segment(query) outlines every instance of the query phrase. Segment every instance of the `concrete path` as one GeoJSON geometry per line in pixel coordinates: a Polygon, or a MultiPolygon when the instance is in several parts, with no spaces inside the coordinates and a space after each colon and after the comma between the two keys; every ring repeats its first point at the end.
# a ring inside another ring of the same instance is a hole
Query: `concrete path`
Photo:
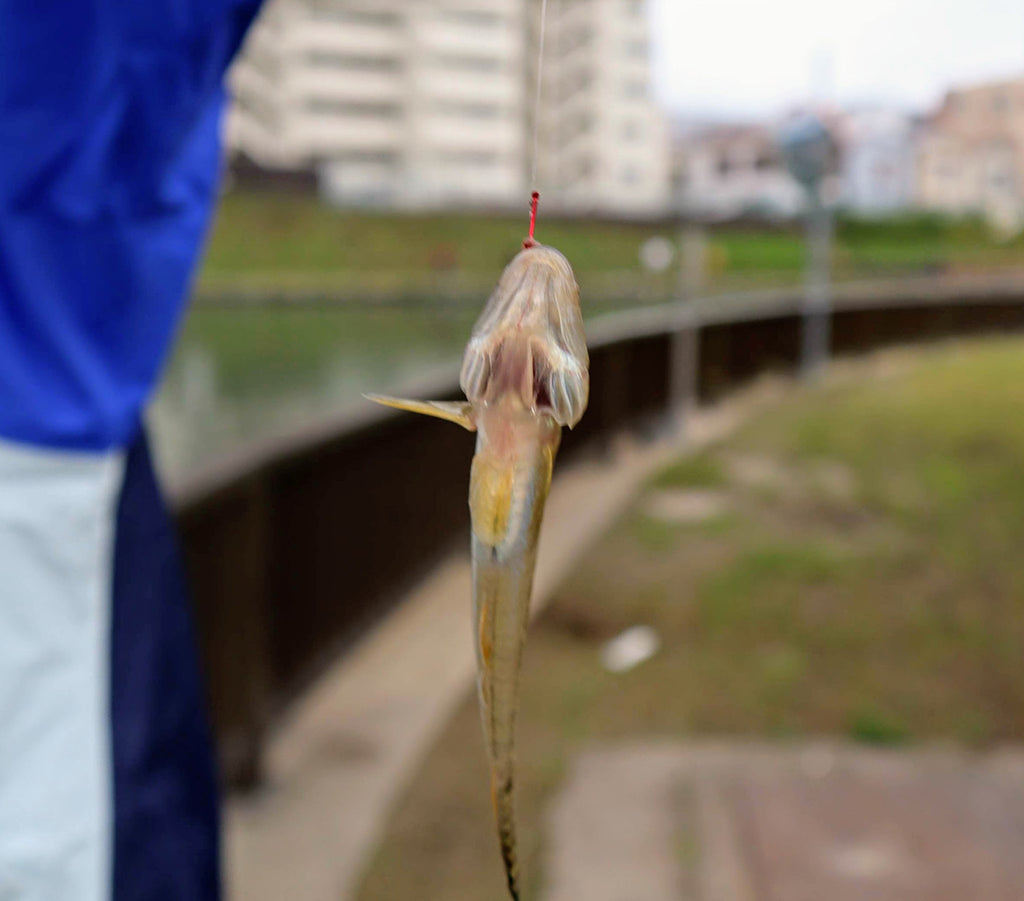
{"type": "Polygon", "coordinates": [[[1024,893],[1024,750],[972,756],[947,750],[906,753],[873,751],[825,744],[786,749],[759,746],[635,744],[587,752],[575,762],[566,785],[552,810],[548,901],[852,901],[1021,901],[1024,893]]]}
{"type": "MultiPolygon", "coordinates": [[[[226,819],[226,864],[229,895],[238,901],[343,901],[352,897],[367,856],[375,844],[395,800],[427,748],[473,682],[475,665],[470,637],[470,576],[467,556],[445,562],[381,626],[335,665],[298,706],[268,749],[266,786],[253,796],[229,800],[226,819]]],[[[610,460],[582,462],[557,474],[546,512],[535,585],[534,612],[539,611],[585,549],[616,519],[650,473],[685,449],[680,441],[667,439],[644,445],[626,443],[615,449],[610,460]]],[[[766,393],[763,388],[711,411],[696,413],[688,421],[686,446],[693,448],[725,436],[766,393]]]]}

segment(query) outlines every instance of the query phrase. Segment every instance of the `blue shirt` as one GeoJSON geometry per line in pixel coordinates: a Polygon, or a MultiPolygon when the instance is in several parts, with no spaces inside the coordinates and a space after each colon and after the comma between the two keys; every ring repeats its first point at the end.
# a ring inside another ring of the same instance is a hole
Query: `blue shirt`
{"type": "Polygon", "coordinates": [[[103,450],[126,445],[138,430],[142,408],[153,388],[184,305],[217,190],[220,162],[219,124],[224,104],[223,76],[260,4],[253,0],[0,0],[0,437],[55,448],[103,450]]]}

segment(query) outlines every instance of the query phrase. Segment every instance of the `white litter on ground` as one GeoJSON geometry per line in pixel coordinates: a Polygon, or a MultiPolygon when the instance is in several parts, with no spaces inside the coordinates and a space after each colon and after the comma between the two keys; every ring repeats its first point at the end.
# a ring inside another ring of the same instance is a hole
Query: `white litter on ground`
{"type": "Polygon", "coordinates": [[[655,630],[648,626],[635,626],[628,629],[606,643],[601,652],[602,663],[607,670],[614,673],[622,673],[632,669],[654,656],[660,648],[660,638],[655,630]]]}

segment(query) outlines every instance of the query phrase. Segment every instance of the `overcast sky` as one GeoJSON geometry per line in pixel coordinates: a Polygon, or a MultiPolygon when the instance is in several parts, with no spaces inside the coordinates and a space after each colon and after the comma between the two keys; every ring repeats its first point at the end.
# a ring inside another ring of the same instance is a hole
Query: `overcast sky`
{"type": "Polygon", "coordinates": [[[910,108],[926,107],[940,98],[946,86],[1024,73],[1024,0],[649,0],[653,17],[655,89],[660,100],[676,111],[729,118],[765,115],[812,97],[840,102],[889,101],[910,108]]]}

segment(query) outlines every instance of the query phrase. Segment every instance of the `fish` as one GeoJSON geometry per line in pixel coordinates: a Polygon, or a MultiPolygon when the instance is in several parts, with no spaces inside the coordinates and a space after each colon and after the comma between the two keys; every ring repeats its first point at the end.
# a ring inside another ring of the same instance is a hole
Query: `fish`
{"type": "Polygon", "coordinates": [[[515,811],[515,729],[519,700],[519,681],[541,525],[563,427],[574,428],[585,412],[589,395],[589,358],[581,311],[579,289],[570,262],[556,249],[539,243],[525,246],[506,267],[472,331],[463,360],[459,384],[467,400],[456,402],[407,400],[377,395],[365,395],[377,403],[450,421],[476,433],[476,446],[470,473],[469,500],[471,523],[473,640],[476,655],[479,704],[491,777],[491,796],[509,893],[517,901],[521,894],[515,811]]]}

